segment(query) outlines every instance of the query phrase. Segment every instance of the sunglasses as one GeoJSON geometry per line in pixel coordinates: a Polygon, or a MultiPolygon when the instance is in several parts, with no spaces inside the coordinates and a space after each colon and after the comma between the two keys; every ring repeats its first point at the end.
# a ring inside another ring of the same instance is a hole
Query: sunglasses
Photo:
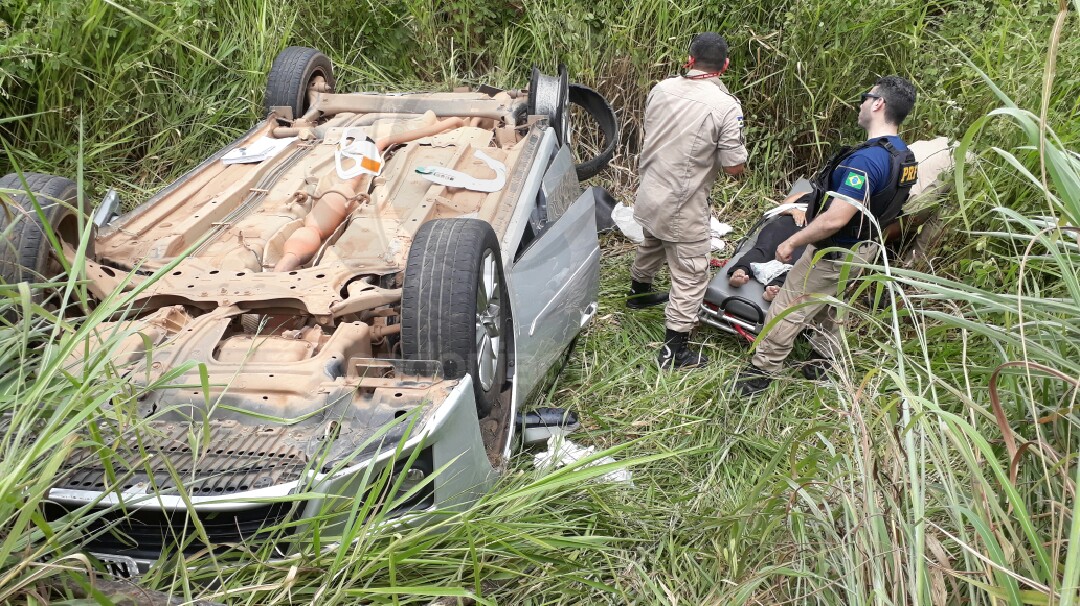
{"type": "Polygon", "coordinates": [[[872,93],[861,93],[861,99],[860,103],[864,103],[868,99],[883,99],[880,95],[872,93]]]}

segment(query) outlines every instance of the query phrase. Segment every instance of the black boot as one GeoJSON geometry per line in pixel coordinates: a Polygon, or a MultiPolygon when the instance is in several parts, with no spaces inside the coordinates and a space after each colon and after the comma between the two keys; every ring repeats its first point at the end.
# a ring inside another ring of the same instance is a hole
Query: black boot
{"type": "Polygon", "coordinates": [[[768,388],[772,381],[771,376],[765,371],[758,368],[752,364],[749,364],[741,370],[735,383],[735,387],[739,394],[745,397],[753,395],[768,388]]]}
{"type": "Polygon", "coordinates": [[[681,369],[702,366],[708,363],[708,359],[702,353],[691,351],[687,346],[689,333],[677,332],[667,328],[666,332],[665,343],[658,354],[657,359],[659,366],[664,369],[670,369],[674,368],[681,369]]]}
{"type": "Polygon", "coordinates": [[[668,301],[669,295],[667,292],[659,293],[654,291],[651,283],[644,283],[631,280],[631,289],[626,302],[627,307],[633,309],[642,309],[653,306],[662,304],[668,301]]]}
{"type": "Polygon", "coordinates": [[[809,357],[803,364],[801,371],[805,378],[812,381],[819,381],[825,379],[829,368],[830,360],[815,350],[811,350],[809,357]]]}

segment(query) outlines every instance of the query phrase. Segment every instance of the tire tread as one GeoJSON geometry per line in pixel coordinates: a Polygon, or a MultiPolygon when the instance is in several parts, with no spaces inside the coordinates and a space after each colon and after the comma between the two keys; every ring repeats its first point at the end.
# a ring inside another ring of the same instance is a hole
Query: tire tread
{"type": "Polygon", "coordinates": [[[41,219],[34,210],[33,201],[25,192],[26,188],[33,193],[44,212],[46,219],[54,228],[68,210],[59,200],[75,203],[77,199],[77,185],[69,179],[47,174],[28,172],[23,174],[25,186],[17,173],[7,174],[0,178],[0,189],[24,191],[10,194],[15,207],[0,213],[0,231],[5,231],[16,221],[0,251],[0,277],[5,283],[12,284],[28,279],[27,273],[35,273],[42,278],[52,278],[43,275],[49,254],[51,250],[41,219]]]}
{"type": "MultiPolygon", "coordinates": [[[[414,238],[407,260],[402,297],[402,354],[409,359],[432,359],[442,361],[446,378],[456,379],[475,371],[475,338],[476,288],[481,260],[486,250],[494,250],[501,283],[503,278],[498,242],[493,230],[486,222],[474,219],[443,219],[425,223],[414,238]]],[[[483,392],[478,382],[474,381],[478,405],[483,413],[491,406],[495,394],[483,392]]],[[[496,392],[503,379],[497,376],[491,391],[496,392]]],[[[503,306],[507,304],[503,288],[503,306]]],[[[502,355],[505,364],[505,350],[502,355]]]]}
{"type": "Polygon", "coordinates": [[[306,100],[306,89],[308,77],[314,68],[323,66],[332,89],[335,84],[330,60],[321,52],[310,47],[290,46],[282,50],[276,57],[267,76],[266,94],[264,100],[264,107],[267,112],[274,106],[289,106],[293,108],[294,118],[299,118],[306,100]]]}

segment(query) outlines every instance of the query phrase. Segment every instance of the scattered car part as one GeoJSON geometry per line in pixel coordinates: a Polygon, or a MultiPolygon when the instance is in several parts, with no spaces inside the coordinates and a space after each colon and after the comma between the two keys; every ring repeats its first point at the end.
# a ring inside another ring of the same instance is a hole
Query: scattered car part
{"type": "Polygon", "coordinates": [[[480,179],[464,172],[438,167],[418,167],[414,170],[433,183],[450,187],[458,187],[474,191],[491,193],[501,190],[505,184],[506,168],[502,163],[491,158],[480,150],[475,150],[473,155],[496,173],[493,179],[480,179]]]}
{"type": "Polygon", "coordinates": [[[120,206],[120,200],[118,192],[114,188],[110,188],[106,193],[98,207],[93,213],[92,222],[99,228],[108,224],[112,219],[116,217],[120,206]]]}
{"type": "Polygon", "coordinates": [[[565,435],[579,429],[581,425],[578,416],[573,412],[564,408],[542,407],[528,412],[521,416],[521,437],[524,445],[530,445],[545,442],[553,435],[565,435]]]}
{"type": "Polygon", "coordinates": [[[596,192],[595,219],[597,226],[598,233],[609,233],[614,231],[616,224],[612,217],[613,212],[619,203],[608,191],[602,188],[598,188],[596,192]]]}
{"type": "Polygon", "coordinates": [[[344,180],[352,179],[362,174],[380,175],[384,164],[380,150],[375,141],[369,139],[361,128],[346,128],[342,133],[338,149],[335,153],[335,164],[338,176],[344,180]]]}
{"type": "Polygon", "coordinates": [[[596,91],[580,84],[570,84],[568,94],[569,102],[582,107],[589,116],[593,118],[602,133],[604,146],[596,156],[576,165],[577,174],[580,181],[584,181],[596,175],[609,164],[614,156],[619,137],[618,122],[614,111],[606,99],[596,91]]]}

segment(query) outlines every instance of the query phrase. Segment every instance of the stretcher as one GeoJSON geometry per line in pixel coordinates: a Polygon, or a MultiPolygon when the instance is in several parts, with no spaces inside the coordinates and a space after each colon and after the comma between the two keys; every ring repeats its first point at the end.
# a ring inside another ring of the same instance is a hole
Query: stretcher
{"type": "MultiPolygon", "coordinates": [[[[708,286],[699,310],[699,321],[703,323],[729,333],[741,335],[751,341],[763,328],[770,303],[763,298],[765,286],[754,278],[741,287],[730,287],[727,267],[738,262],[740,258],[756,245],[757,237],[768,224],[786,215],[774,215],[760,219],[736,245],[734,252],[730,258],[719,263],[720,268],[713,277],[708,286]]],[[[811,188],[809,181],[805,179],[799,179],[791,188],[789,195],[809,192],[811,188]]]]}

